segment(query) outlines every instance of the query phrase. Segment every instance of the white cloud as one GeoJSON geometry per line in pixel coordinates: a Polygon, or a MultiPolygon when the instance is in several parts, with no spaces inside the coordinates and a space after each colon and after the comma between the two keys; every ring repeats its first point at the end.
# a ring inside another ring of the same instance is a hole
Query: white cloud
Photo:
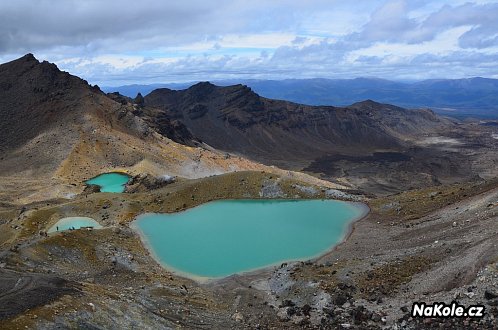
{"type": "Polygon", "coordinates": [[[356,50],[351,52],[350,56],[354,57],[365,56],[390,56],[394,54],[398,56],[414,56],[426,53],[444,55],[456,51],[460,49],[458,43],[461,36],[472,28],[471,26],[462,26],[442,32],[433,39],[429,41],[425,41],[417,44],[411,43],[403,43],[399,42],[393,43],[384,42],[376,43],[370,47],[356,50]]]}
{"type": "Polygon", "coordinates": [[[318,0],[308,1],[286,0],[267,1],[221,0],[215,3],[197,0],[184,0],[180,2],[144,0],[140,1],[124,0],[118,5],[110,1],[84,0],[78,1],[56,0],[33,1],[19,0],[0,2],[0,61],[7,61],[31,51],[41,59],[53,61],[62,68],[91,82],[105,85],[134,82],[157,82],[216,79],[231,77],[289,78],[296,77],[338,77],[377,76],[390,78],[446,76],[455,74],[497,76],[494,66],[498,45],[498,2],[485,0],[434,0],[386,0],[349,2],[334,0],[318,0]]]}

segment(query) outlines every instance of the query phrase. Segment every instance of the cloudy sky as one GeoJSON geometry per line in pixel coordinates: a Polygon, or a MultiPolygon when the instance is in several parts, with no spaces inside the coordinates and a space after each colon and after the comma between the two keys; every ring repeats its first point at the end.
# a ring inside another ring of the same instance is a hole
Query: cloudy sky
{"type": "Polygon", "coordinates": [[[332,0],[209,0],[160,1],[144,0],[103,1],[99,0],[16,0],[0,2],[0,62],[6,62],[31,51],[38,59],[54,62],[62,69],[101,86],[114,86],[133,83],[178,82],[202,80],[259,78],[264,79],[307,78],[317,77],[334,78],[374,77],[402,80],[412,80],[430,78],[459,78],[477,76],[498,78],[498,1],[474,0],[465,1],[419,0],[358,0],[354,1],[332,0]]]}

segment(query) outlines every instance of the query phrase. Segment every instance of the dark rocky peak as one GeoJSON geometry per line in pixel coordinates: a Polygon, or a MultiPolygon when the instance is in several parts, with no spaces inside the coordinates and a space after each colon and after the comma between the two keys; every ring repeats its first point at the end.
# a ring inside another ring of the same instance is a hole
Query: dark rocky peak
{"type": "Polygon", "coordinates": [[[179,91],[177,90],[172,89],[165,87],[160,87],[162,88],[158,88],[154,90],[145,96],[152,94],[151,93],[157,92],[164,93],[173,93],[179,91]]]}
{"type": "Polygon", "coordinates": [[[125,105],[132,102],[132,99],[119,93],[120,92],[111,92],[113,93],[108,93],[107,96],[108,97],[115,101],[124,105],[125,105]]]}
{"type": "Polygon", "coordinates": [[[45,60],[40,63],[41,68],[46,72],[50,72],[49,71],[54,72],[58,72],[65,73],[59,69],[54,63],[51,63],[45,60]]]}
{"type": "Polygon", "coordinates": [[[145,96],[145,98],[150,97],[148,96],[153,97],[163,95],[170,95],[175,94],[180,91],[170,89],[165,87],[163,88],[159,88],[155,89],[145,96]]]}
{"type": "Polygon", "coordinates": [[[32,55],[34,54],[29,53],[20,58],[14,60],[0,65],[0,72],[4,76],[10,73],[17,74],[21,74],[35,67],[41,63],[32,55]]]}
{"type": "Polygon", "coordinates": [[[56,71],[61,72],[55,64],[46,61],[40,62],[35,58],[33,54],[29,53],[17,59],[10,62],[5,63],[0,66],[3,70],[1,71],[14,71],[18,72],[20,71],[25,72],[32,69],[38,69],[45,73],[48,73],[56,71]]]}
{"type": "Polygon", "coordinates": [[[213,84],[209,82],[201,82],[192,86],[186,90],[186,94],[191,100],[192,101],[197,102],[201,102],[206,101],[209,99],[213,92],[215,92],[218,87],[213,84]]]}
{"type": "Polygon", "coordinates": [[[387,104],[379,103],[370,99],[367,100],[355,103],[347,107],[347,108],[352,109],[363,111],[380,111],[384,110],[401,111],[405,111],[405,109],[393,105],[387,104]]]}
{"type": "Polygon", "coordinates": [[[35,62],[39,63],[39,62],[32,53],[28,53],[17,60],[16,61],[35,62]]]}
{"type": "Polygon", "coordinates": [[[245,92],[250,92],[254,93],[250,87],[246,85],[241,84],[238,84],[231,86],[233,89],[237,89],[245,92]]]}
{"type": "Polygon", "coordinates": [[[161,107],[169,105],[174,104],[178,101],[178,96],[184,92],[180,91],[173,90],[166,88],[159,88],[154,90],[148,94],[144,98],[144,105],[146,106],[161,107]]]}
{"type": "Polygon", "coordinates": [[[228,93],[233,94],[245,95],[249,95],[253,97],[256,96],[259,98],[260,96],[257,94],[249,87],[247,85],[237,84],[238,85],[234,85],[225,87],[222,88],[228,93]]]}
{"type": "Polygon", "coordinates": [[[78,104],[82,95],[94,92],[86,82],[65,72],[60,71],[56,65],[46,62],[40,62],[31,54],[27,54],[19,59],[0,65],[0,149],[12,149],[22,145],[27,141],[47,129],[65,121],[75,121],[73,104],[78,104]]]}
{"type": "Polygon", "coordinates": [[[222,118],[234,119],[246,121],[251,121],[251,118],[246,118],[248,114],[255,113],[261,113],[265,111],[265,106],[264,99],[254,92],[248,87],[244,85],[235,85],[223,87],[212,84],[208,82],[202,82],[196,84],[185,90],[175,91],[167,89],[157,89],[145,96],[145,105],[166,110],[174,117],[182,118],[185,114],[189,119],[198,119],[204,116],[211,109],[216,113],[221,114],[222,118]]]}
{"type": "Polygon", "coordinates": [[[225,97],[225,102],[228,107],[234,107],[247,112],[262,111],[264,110],[264,104],[261,97],[250,88],[247,86],[239,84],[222,88],[223,93],[225,97]]]}
{"type": "Polygon", "coordinates": [[[144,106],[144,98],[140,92],[139,92],[136,97],[135,97],[133,101],[137,106],[142,107],[144,106]]]}
{"type": "Polygon", "coordinates": [[[382,107],[383,104],[377,102],[370,99],[368,99],[363,101],[357,102],[349,106],[349,108],[366,108],[364,107],[371,108],[378,108],[382,107]]]}
{"type": "Polygon", "coordinates": [[[193,90],[197,91],[208,90],[210,91],[216,88],[217,86],[207,81],[203,82],[200,82],[195,84],[188,88],[188,90],[193,90]]]}
{"type": "Polygon", "coordinates": [[[101,92],[98,88],[92,88],[86,81],[61,70],[54,64],[46,61],[40,62],[31,54],[27,54],[19,59],[0,65],[0,84],[7,86],[11,86],[17,93],[23,92],[46,93],[58,93],[62,91],[66,91],[71,89],[80,88],[90,89],[95,92],[101,92]]]}

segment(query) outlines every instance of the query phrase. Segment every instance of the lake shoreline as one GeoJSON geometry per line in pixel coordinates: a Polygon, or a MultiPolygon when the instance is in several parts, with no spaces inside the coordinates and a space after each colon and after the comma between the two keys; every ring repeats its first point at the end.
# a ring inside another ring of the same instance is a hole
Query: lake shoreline
{"type": "Polygon", "coordinates": [[[307,261],[316,261],[333,252],[336,248],[347,240],[353,232],[355,223],[363,219],[369,214],[370,210],[369,206],[362,202],[353,202],[331,199],[259,199],[226,199],[212,201],[190,208],[171,213],[164,213],[148,212],[138,215],[129,225],[138,235],[142,244],[147,250],[155,261],[163,268],[167,271],[171,271],[176,275],[190,279],[202,284],[213,282],[219,282],[233,276],[244,276],[248,275],[253,276],[258,273],[263,274],[268,270],[283,264],[307,261]],[[190,211],[200,206],[221,201],[247,201],[251,202],[256,201],[280,202],[319,201],[328,201],[342,203],[349,208],[360,209],[360,214],[351,219],[348,223],[343,233],[337,243],[333,243],[329,248],[312,256],[283,259],[273,263],[231,274],[220,276],[203,276],[183,271],[161,260],[153,248],[149,238],[136,222],[142,217],[152,215],[169,215],[182,213],[190,211]]]}

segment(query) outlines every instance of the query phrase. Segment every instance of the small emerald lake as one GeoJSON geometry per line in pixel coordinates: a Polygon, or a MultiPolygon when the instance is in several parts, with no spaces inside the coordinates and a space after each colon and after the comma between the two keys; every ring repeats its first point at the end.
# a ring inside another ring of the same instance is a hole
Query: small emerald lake
{"type": "Polygon", "coordinates": [[[86,184],[98,185],[100,187],[100,191],[103,192],[122,193],[125,189],[125,184],[129,181],[130,177],[128,175],[121,173],[111,172],[113,173],[105,173],[95,177],[89,180],[85,181],[86,184]]]}
{"type": "Polygon", "coordinates": [[[189,277],[200,278],[217,278],[257,269],[287,261],[306,260],[321,255],[340,243],[347,233],[351,223],[365,215],[369,210],[364,204],[330,200],[222,200],[208,203],[182,212],[169,214],[142,214],[131,224],[140,234],[142,240],[159,262],[165,267],[189,277]]]}
{"type": "Polygon", "coordinates": [[[60,231],[64,231],[72,229],[78,229],[87,227],[91,227],[97,229],[103,228],[100,224],[93,219],[88,217],[67,217],[61,219],[48,230],[48,233],[52,233],[60,231]]]}

